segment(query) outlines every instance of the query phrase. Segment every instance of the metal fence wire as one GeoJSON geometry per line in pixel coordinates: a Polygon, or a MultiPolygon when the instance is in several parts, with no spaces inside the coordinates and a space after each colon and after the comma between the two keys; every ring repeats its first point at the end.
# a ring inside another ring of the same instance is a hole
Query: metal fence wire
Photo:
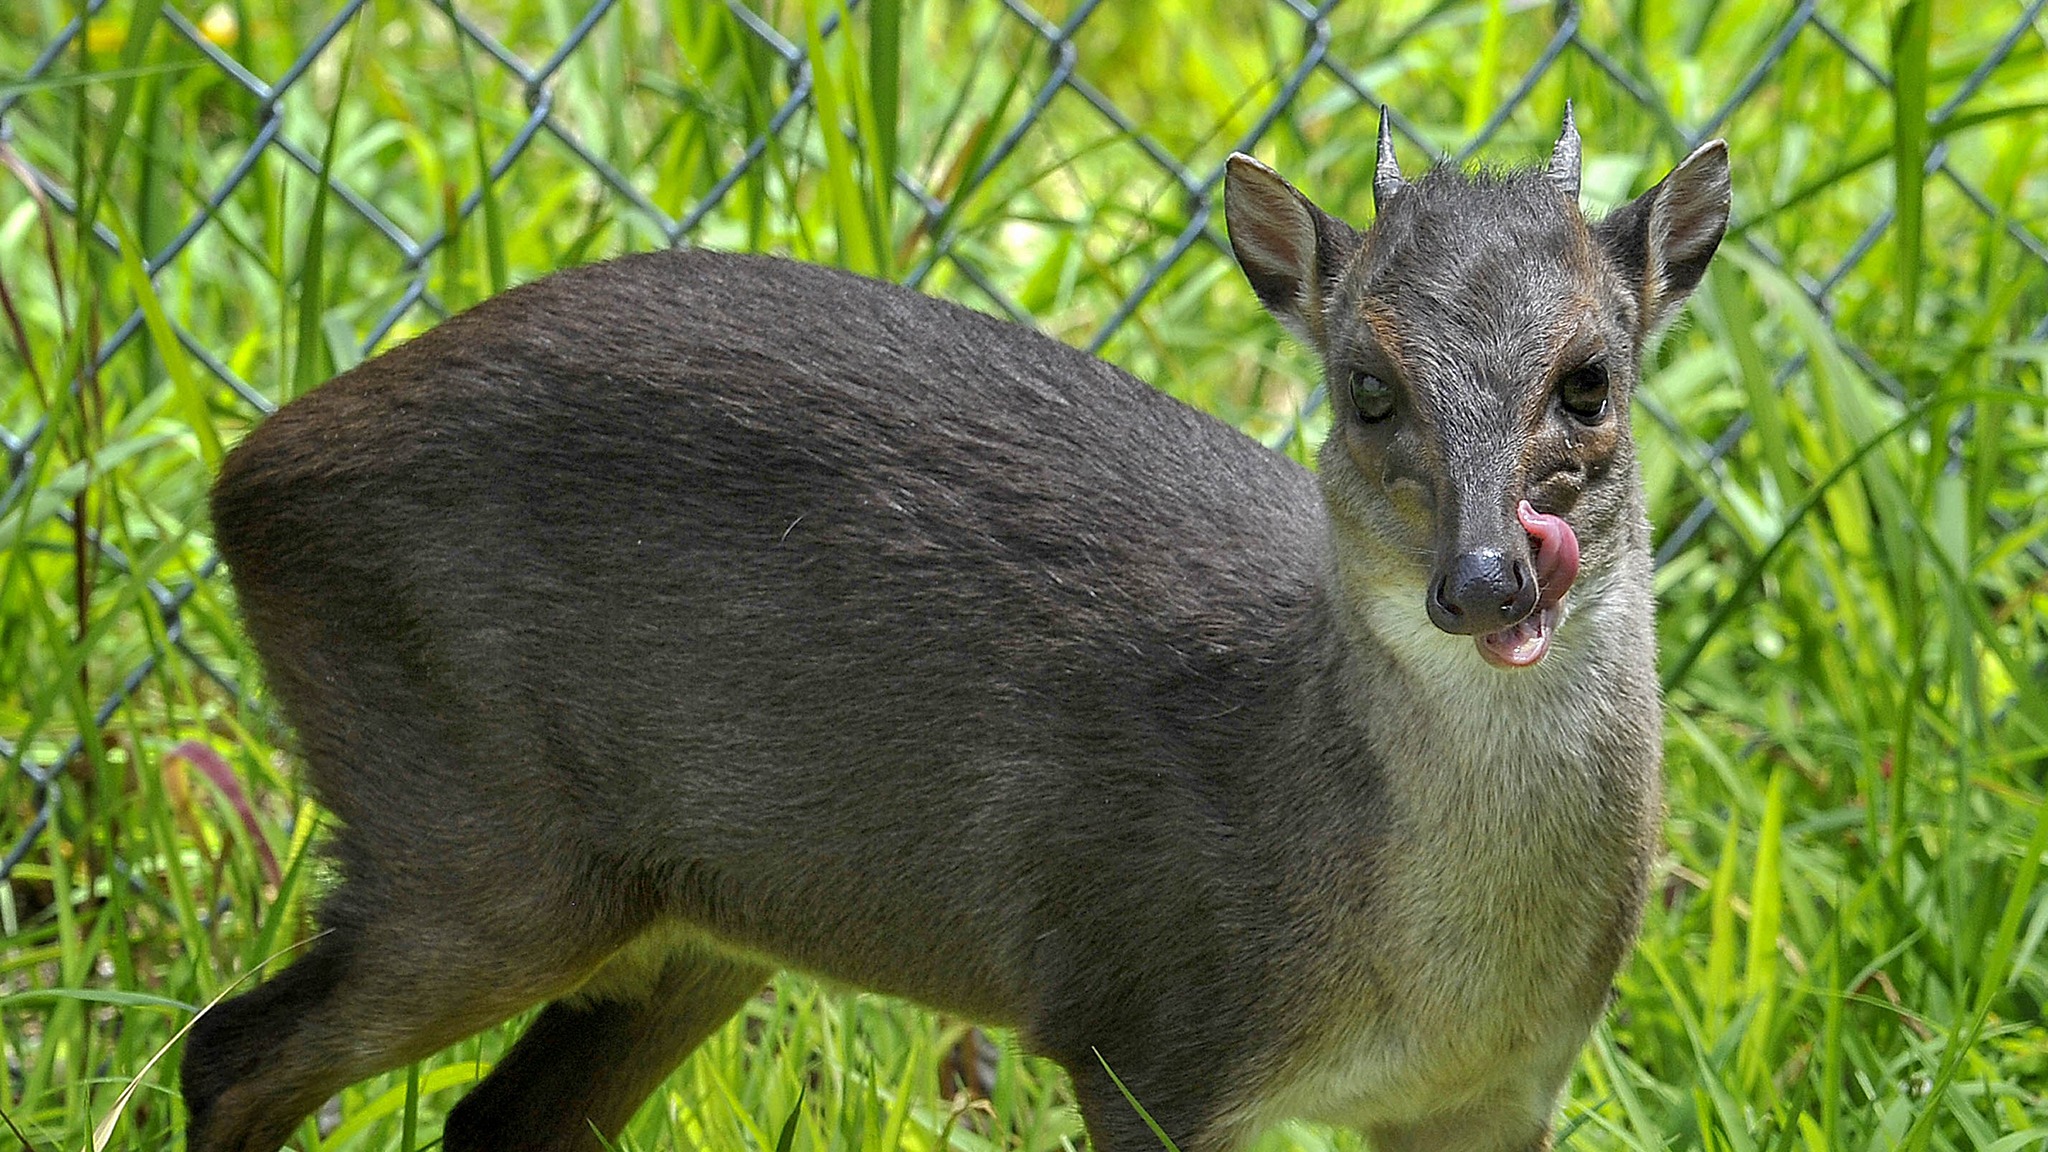
{"type": "MultiPolygon", "coordinates": [[[[1030,38],[1043,65],[1029,75],[1026,96],[970,170],[931,184],[906,168],[893,174],[933,241],[901,278],[921,284],[942,267],[981,295],[983,304],[1027,324],[1034,318],[968,246],[952,242],[950,209],[1017,166],[1056,100],[1091,108],[1185,209],[1118,302],[1082,341],[1091,351],[1105,348],[1175,268],[1228,252],[1219,216],[1224,155],[1253,148],[1314,97],[1320,115],[1335,107],[1370,114],[1393,85],[1381,63],[1386,42],[1355,43],[1333,30],[1346,0],[1246,0],[1266,18],[1299,23],[1299,53],[1279,71],[1243,136],[1190,151],[1169,146],[1106,95],[1093,76],[1083,34],[1107,9],[1101,0],[1078,0],[1054,20],[1025,0],[990,0],[1009,36],[1030,38]]],[[[524,117],[487,163],[488,178],[454,204],[456,222],[476,216],[489,188],[517,185],[524,162],[545,144],[587,169],[603,199],[638,223],[649,245],[707,243],[714,218],[775,145],[802,146],[792,136],[812,131],[818,95],[807,49],[741,0],[724,0],[732,17],[786,70],[786,92],[716,182],[690,202],[664,207],[633,177],[589,145],[557,102],[558,79],[613,24],[631,17],[621,0],[592,0],[544,57],[521,55],[493,36],[483,3],[437,4],[473,62],[502,71],[524,96],[524,117]]],[[[345,49],[345,33],[365,19],[366,0],[345,0],[281,73],[254,75],[175,2],[161,6],[161,21],[199,63],[245,94],[254,110],[240,157],[197,196],[194,210],[141,258],[153,282],[173,274],[198,237],[223,227],[222,210],[266,160],[327,184],[336,211],[352,214],[389,253],[395,290],[357,336],[361,356],[387,345],[402,322],[446,314],[430,287],[430,263],[450,239],[448,227],[405,226],[383,200],[389,189],[359,187],[328,173],[309,141],[326,133],[310,103],[286,100],[345,49]]],[[[1548,5],[1548,37],[1504,100],[1474,129],[1447,140],[1393,102],[1392,122],[1406,152],[1464,160],[1493,144],[1548,75],[1569,66],[1575,96],[1590,88],[1638,105],[1664,126],[1665,142],[1681,155],[1754,105],[1771,99],[1793,49],[1829,53],[1862,84],[1892,87],[1882,52],[1852,34],[1849,17],[1804,0],[1784,8],[1752,57],[1727,64],[1739,77],[1721,103],[1693,122],[1674,122],[1659,88],[1570,0],[1548,5]]],[[[1928,110],[1927,181],[1948,187],[2007,235],[2032,269],[2048,269],[2048,244],[2025,220],[2006,218],[1983,189],[1987,176],[1956,164],[1944,129],[1961,114],[2027,38],[2041,35],[2042,0],[2014,4],[2010,25],[1938,107],[1928,110]]],[[[108,724],[165,660],[183,660],[239,698],[243,690],[190,641],[181,613],[204,583],[220,577],[217,557],[172,584],[145,575],[154,646],[97,705],[96,721],[108,724]]],[[[1861,233],[1843,251],[1782,253],[1736,220],[1745,255],[1783,272],[1822,317],[1833,319],[1839,291],[1895,223],[1888,198],[1876,198],[1861,233]]],[[[0,859],[1,881],[31,852],[53,822],[64,771],[84,750],[81,736],[60,752],[32,755],[28,740],[0,740],[0,755],[32,786],[35,817],[0,859]]],[[[84,15],[55,31],[12,86],[0,88],[0,143],[26,132],[21,104],[100,19],[107,0],[89,0],[84,15]]],[[[0,516],[28,499],[32,465],[52,435],[47,415],[23,430],[0,429],[6,472],[0,516]]],[[[1746,413],[1703,440],[1647,396],[1646,407],[1703,470],[1714,470],[1750,428],[1746,413]]],[[[170,318],[167,324],[193,361],[254,411],[269,412],[273,402],[229,367],[230,357],[170,318]]],[[[1661,564],[1693,545],[1720,510],[1709,496],[1664,530],[1656,553],[1661,564]]],[[[1869,351],[1835,325],[1830,334],[1840,353],[1881,387],[1903,397],[1903,384],[1869,351]]],[[[74,190],[52,169],[21,160],[20,174],[63,213],[77,212],[74,190]]],[[[139,309],[105,334],[97,353],[103,366],[144,333],[148,320],[139,309]]],[[[97,540],[97,562],[125,576],[133,562],[108,541],[97,540]]],[[[1776,371],[1780,386],[1808,366],[1795,352],[1776,371]]],[[[95,225],[98,243],[115,252],[122,243],[106,226],[95,225]]],[[[839,18],[826,18],[820,36],[846,35],[839,18]]],[[[847,10],[856,22],[865,15],[858,0],[847,10]]],[[[2032,334],[2048,337],[2048,318],[2032,334]]]]}

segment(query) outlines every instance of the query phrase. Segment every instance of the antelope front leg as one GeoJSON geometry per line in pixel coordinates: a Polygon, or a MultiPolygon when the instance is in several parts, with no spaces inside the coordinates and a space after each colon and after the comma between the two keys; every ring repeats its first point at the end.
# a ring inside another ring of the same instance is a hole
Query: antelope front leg
{"type": "Polygon", "coordinates": [[[1511,1112],[1466,1110],[1442,1114],[1411,1125],[1373,1127],[1368,1134],[1373,1152],[1551,1152],[1552,1134],[1549,1117],[1532,1121],[1523,1110],[1516,1109],[1511,1112]]]}
{"type": "Polygon", "coordinates": [[[1552,1123],[1572,1062],[1543,1061],[1544,1067],[1505,1077],[1455,1107],[1412,1122],[1370,1126],[1368,1134],[1373,1152],[1550,1152],[1553,1146],[1552,1123]]]}

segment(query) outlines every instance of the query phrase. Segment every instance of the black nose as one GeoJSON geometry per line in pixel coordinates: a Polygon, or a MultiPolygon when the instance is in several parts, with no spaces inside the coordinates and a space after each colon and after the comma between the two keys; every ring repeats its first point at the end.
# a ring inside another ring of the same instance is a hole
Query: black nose
{"type": "Polygon", "coordinates": [[[1482,550],[1460,554],[1430,590],[1427,608],[1432,622],[1444,632],[1460,635],[1478,635],[1501,630],[1527,617],[1537,603],[1538,587],[1526,563],[1496,550],[1482,550]]]}

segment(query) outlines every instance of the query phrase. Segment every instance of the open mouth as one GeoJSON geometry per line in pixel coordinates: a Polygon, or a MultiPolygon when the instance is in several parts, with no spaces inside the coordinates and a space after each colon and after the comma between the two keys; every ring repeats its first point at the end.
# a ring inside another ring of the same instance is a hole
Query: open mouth
{"type": "Polygon", "coordinates": [[[1576,534],[1562,517],[1539,513],[1524,499],[1517,508],[1517,517],[1534,544],[1538,600],[1530,615],[1508,628],[1474,637],[1480,654],[1490,663],[1503,668],[1520,668],[1535,665],[1548,653],[1554,629],[1562,617],[1561,602],[1578,575],[1580,555],[1576,534]]]}

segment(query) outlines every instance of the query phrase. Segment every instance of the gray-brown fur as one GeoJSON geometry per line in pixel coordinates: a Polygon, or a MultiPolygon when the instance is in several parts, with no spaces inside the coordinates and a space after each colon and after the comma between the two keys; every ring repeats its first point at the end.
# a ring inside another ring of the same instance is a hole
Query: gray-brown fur
{"type": "Polygon", "coordinates": [[[183,1064],[194,1152],[271,1152],[329,1093],[546,1000],[552,1006],[448,1122],[447,1149],[589,1149],[780,964],[1009,1025],[1070,1071],[1096,1148],[1128,1152],[1157,1145],[1102,1072],[1097,1051],[1187,1152],[1215,1152],[1288,1114],[1359,1124],[1384,1149],[1543,1147],[1552,1102],[1634,932],[1658,810],[1658,721],[1645,522],[1624,411],[1644,333],[1694,284],[1726,217],[1725,159],[1714,149],[1689,159],[1675,224],[1651,194],[1592,229],[1545,173],[1393,181],[1371,232],[1353,232],[1244,159],[1226,189],[1233,241],[1261,298],[1325,357],[1337,419],[1317,477],[1101,362],[1020,328],[848,274],[758,257],[662,252],[574,270],[509,292],[289,404],[230,455],[214,495],[215,526],[251,631],[326,806],[344,880],[321,909],[327,935],[281,976],[201,1017],[183,1064]],[[1552,655],[1534,668],[1504,672],[1429,622],[1425,588],[1477,547],[1528,560],[1512,508],[1519,497],[1571,518],[1586,562],[1552,655]],[[1550,402],[1564,316],[1598,329],[1615,376],[1612,426],[1569,437],[1550,402]],[[1397,376],[1400,427],[1363,425],[1347,412],[1343,376],[1363,356],[1397,376]]]}

